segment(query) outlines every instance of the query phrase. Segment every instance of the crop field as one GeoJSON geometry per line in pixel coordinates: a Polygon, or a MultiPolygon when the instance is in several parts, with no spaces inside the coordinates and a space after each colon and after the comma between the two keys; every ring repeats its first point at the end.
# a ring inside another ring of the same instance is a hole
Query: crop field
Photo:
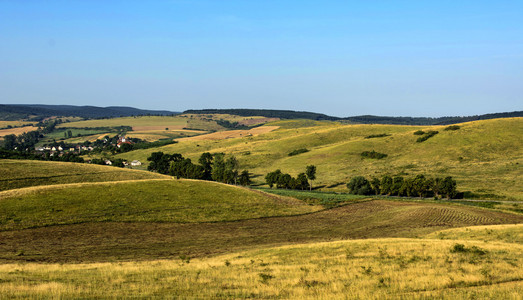
{"type": "Polygon", "coordinates": [[[7,129],[8,125],[9,126],[15,127],[22,126],[29,124],[34,124],[34,122],[18,121],[0,121],[0,129],[7,129]]]}
{"type": "MultiPolygon", "coordinates": [[[[414,176],[418,174],[429,176],[451,176],[457,180],[459,191],[471,191],[476,198],[495,199],[523,200],[522,170],[523,158],[523,118],[507,118],[472,122],[461,124],[459,130],[445,131],[446,126],[351,125],[341,125],[335,122],[297,121],[275,121],[261,127],[279,126],[279,129],[256,136],[245,136],[212,140],[184,140],[180,143],[155,149],[139,150],[119,155],[120,158],[145,160],[153,152],[179,153],[195,161],[204,152],[222,152],[234,154],[238,158],[241,169],[248,169],[252,173],[256,184],[263,184],[265,173],[279,169],[294,176],[303,171],[308,164],[317,165],[317,179],[314,184],[323,190],[346,191],[343,183],[347,183],[354,176],[362,175],[367,177],[389,175],[414,176]],[[416,142],[417,136],[412,133],[418,130],[428,131],[433,130],[440,131],[437,135],[421,143],[416,142]],[[360,153],[373,150],[387,155],[385,159],[363,159],[360,153]],[[287,156],[291,151],[306,148],[309,152],[293,156],[287,156]],[[376,138],[367,137],[386,133],[387,136],[376,138]]],[[[227,137],[227,132],[222,132],[220,136],[227,137]]]]}
{"type": "Polygon", "coordinates": [[[45,185],[57,185],[73,183],[96,182],[130,180],[170,178],[170,177],[155,173],[140,171],[123,169],[107,166],[62,162],[32,161],[34,160],[10,160],[2,159],[0,162],[0,191],[14,189],[45,185]]]}
{"type": "Polygon", "coordinates": [[[38,129],[38,127],[30,126],[24,126],[26,127],[21,127],[5,129],[0,129],[0,138],[4,139],[3,138],[4,136],[12,134],[17,135],[23,134],[23,133],[36,130],[38,129]]]}
{"type": "MultiPolygon", "coordinates": [[[[338,298],[365,299],[403,298],[488,299],[519,299],[523,283],[523,270],[521,266],[523,254],[523,245],[519,243],[482,241],[462,236],[460,240],[452,240],[391,238],[327,242],[263,248],[238,252],[207,258],[193,258],[185,256],[169,260],[69,264],[11,263],[0,265],[0,293],[8,298],[46,297],[61,298],[124,298],[139,295],[144,298],[177,296],[183,298],[240,298],[331,299],[338,298]]],[[[505,235],[503,227],[496,226],[490,229],[494,235],[505,235]]]]}

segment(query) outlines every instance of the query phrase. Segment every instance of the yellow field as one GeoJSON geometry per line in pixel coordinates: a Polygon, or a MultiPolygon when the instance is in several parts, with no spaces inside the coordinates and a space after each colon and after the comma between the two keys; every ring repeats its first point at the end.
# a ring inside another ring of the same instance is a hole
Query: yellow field
{"type": "MultiPolygon", "coordinates": [[[[522,244],[496,241],[487,242],[471,239],[449,240],[427,239],[389,239],[353,240],[266,248],[202,259],[193,259],[182,256],[176,260],[164,260],[137,262],[74,264],[40,264],[32,263],[0,265],[0,294],[8,298],[104,298],[149,297],[206,298],[361,299],[405,299],[434,298],[457,299],[521,299],[523,287],[522,244]]],[[[488,228],[494,234],[503,235],[505,228],[497,226],[488,228]]],[[[523,225],[518,225],[517,230],[523,232],[523,225]]]]}
{"type": "Polygon", "coordinates": [[[30,126],[24,126],[26,127],[21,127],[6,129],[1,129],[0,132],[0,138],[3,138],[4,136],[12,134],[19,135],[26,132],[33,131],[38,129],[38,127],[30,126]]]}
{"type": "Polygon", "coordinates": [[[6,129],[8,125],[9,126],[22,126],[28,124],[33,124],[37,122],[18,121],[0,121],[0,129],[6,129]]]}

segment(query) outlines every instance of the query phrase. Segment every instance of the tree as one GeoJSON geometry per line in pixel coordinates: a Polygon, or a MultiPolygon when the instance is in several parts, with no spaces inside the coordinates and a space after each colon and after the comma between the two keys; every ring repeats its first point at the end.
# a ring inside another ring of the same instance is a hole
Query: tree
{"type": "Polygon", "coordinates": [[[309,188],[310,188],[309,181],[308,183],[307,177],[305,173],[299,173],[296,179],[296,186],[295,188],[303,190],[309,188]]]}
{"type": "Polygon", "coordinates": [[[265,179],[267,184],[271,189],[277,182],[277,180],[280,174],[281,174],[281,170],[277,169],[276,171],[270,172],[265,176],[265,179]]]}
{"type": "Polygon", "coordinates": [[[422,198],[426,195],[428,188],[428,182],[424,175],[420,174],[413,179],[413,188],[417,195],[421,198],[422,198]]]}
{"type": "Polygon", "coordinates": [[[211,176],[214,181],[223,182],[224,182],[225,174],[225,165],[224,156],[226,156],[222,153],[216,153],[213,158],[212,171],[211,176]]]}
{"type": "Polygon", "coordinates": [[[247,170],[243,170],[240,175],[239,177],[239,181],[240,185],[245,186],[250,185],[251,181],[250,179],[249,172],[247,170]]]}
{"type": "Polygon", "coordinates": [[[203,179],[208,180],[212,180],[212,172],[213,156],[212,154],[208,152],[203,152],[198,161],[201,166],[203,167],[204,171],[203,179]]]}
{"type": "Polygon", "coordinates": [[[311,181],[310,188],[311,191],[312,189],[312,181],[316,179],[316,166],[312,165],[310,165],[306,167],[306,174],[307,178],[311,181]]]}
{"type": "Polygon", "coordinates": [[[3,147],[7,150],[13,150],[15,149],[17,144],[16,141],[16,135],[12,134],[4,136],[4,138],[3,147]]]}
{"type": "Polygon", "coordinates": [[[455,180],[453,180],[451,176],[446,176],[441,183],[441,193],[444,195],[446,195],[447,199],[451,200],[450,199],[455,196],[456,192],[456,187],[457,185],[455,180]]]}
{"type": "Polygon", "coordinates": [[[372,189],[370,184],[369,181],[362,176],[355,176],[357,177],[353,177],[347,185],[348,190],[349,189],[350,194],[361,195],[369,195],[372,193],[372,189]]]}
{"type": "Polygon", "coordinates": [[[393,179],[391,190],[391,194],[394,195],[400,195],[400,191],[403,184],[404,178],[400,176],[395,176],[393,179]]]}
{"type": "Polygon", "coordinates": [[[381,193],[387,195],[391,195],[392,191],[393,179],[391,176],[386,175],[382,177],[380,186],[381,190],[381,193]]]}
{"type": "Polygon", "coordinates": [[[375,193],[377,195],[379,195],[381,191],[380,190],[381,182],[379,178],[375,177],[374,177],[370,180],[370,184],[372,189],[375,193]]]}

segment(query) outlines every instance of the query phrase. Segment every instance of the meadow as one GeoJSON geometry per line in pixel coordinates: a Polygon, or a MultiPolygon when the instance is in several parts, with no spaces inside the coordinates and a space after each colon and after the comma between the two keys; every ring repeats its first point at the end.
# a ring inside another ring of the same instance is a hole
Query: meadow
{"type": "MultiPolygon", "coordinates": [[[[390,238],[327,242],[264,248],[199,259],[183,256],[170,260],[163,260],[102,263],[67,264],[12,263],[0,265],[0,293],[8,299],[27,298],[121,298],[132,297],[153,298],[170,297],[185,298],[330,299],[372,299],[395,298],[407,299],[432,298],[459,299],[517,299],[521,297],[523,270],[520,266],[523,255],[523,246],[521,242],[495,241],[482,241],[462,233],[459,240],[446,239],[442,240],[424,237],[416,239],[390,238]]],[[[507,227],[500,226],[482,227],[497,235],[504,235],[507,227]]],[[[516,225],[519,232],[523,230],[522,225],[516,225]]]]}
{"type": "Polygon", "coordinates": [[[213,139],[206,140],[205,135],[199,136],[197,140],[185,139],[176,144],[154,149],[139,150],[117,155],[118,158],[145,160],[153,152],[179,153],[196,161],[203,152],[223,152],[235,155],[239,161],[241,169],[248,169],[253,175],[255,185],[264,184],[264,177],[268,172],[279,169],[294,176],[303,171],[308,164],[317,165],[317,179],[313,184],[323,190],[346,191],[345,185],[352,177],[360,175],[367,177],[390,175],[414,176],[418,174],[429,176],[451,176],[457,180],[459,191],[469,191],[474,198],[483,199],[496,199],[523,200],[523,187],[521,183],[521,165],[523,165],[523,118],[506,118],[471,122],[460,124],[459,130],[445,130],[446,126],[355,125],[342,125],[338,123],[296,120],[270,122],[263,126],[278,126],[279,129],[255,136],[245,136],[219,140],[213,139]],[[413,133],[419,130],[426,131],[436,130],[438,134],[421,143],[416,142],[418,137],[413,133]],[[382,160],[361,158],[361,152],[372,150],[389,155],[382,160]],[[307,148],[308,152],[293,156],[288,156],[293,150],[307,148]],[[372,138],[367,137],[384,134],[387,136],[372,138]]]}
{"type": "Polygon", "coordinates": [[[58,185],[74,183],[99,182],[112,181],[150,179],[162,179],[171,177],[159,174],[150,172],[126,169],[122,169],[109,166],[84,164],[80,163],[60,162],[25,160],[15,160],[1,159],[0,162],[0,191],[12,189],[46,185],[58,185]]]}

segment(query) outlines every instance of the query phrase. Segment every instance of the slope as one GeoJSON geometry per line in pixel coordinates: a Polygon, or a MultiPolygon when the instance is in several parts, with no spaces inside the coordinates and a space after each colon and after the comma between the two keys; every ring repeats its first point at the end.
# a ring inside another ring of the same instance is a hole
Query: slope
{"type": "MultiPolygon", "coordinates": [[[[196,161],[203,152],[222,152],[234,154],[238,158],[241,168],[249,169],[254,175],[256,183],[261,184],[266,173],[278,169],[295,176],[304,171],[306,165],[313,164],[318,167],[316,186],[326,187],[340,185],[349,181],[352,176],[362,175],[367,177],[398,174],[410,176],[421,174],[432,176],[452,176],[457,180],[460,191],[471,191],[475,197],[486,198],[500,198],[523,200],[522,172],[523,154],[523,118],[508,118],[469,122],[461,124],[459,130],[445,130],[446,126],[355,125],[341,125],[335,122],[315,122],[311,124],[300,121],[279,121],[267,125],[277,125],[281,129],[261,135],[221,140],[185,140],[180,143],[159,148],[135,151],[119,155],[120,158],[145,160],[152,152],[161,151],[169,153],[179,153],[196,161]],[[389,155],[384,160],[363,159],[360,154],[371,149],[389,155]],[[418,136],[413,133],[418,130],[427,131],[434,130],[440,132],[433,137],[421,143],[416,142],[418,136]],[[293,156],[287,156],[291,151],[305,147],[309,152],[293,156]],[[369,137],[383,134],[387,136],[370,138],[369,137]]],[[[343,185],[334,190],[344,190],[343,185]]]]}

